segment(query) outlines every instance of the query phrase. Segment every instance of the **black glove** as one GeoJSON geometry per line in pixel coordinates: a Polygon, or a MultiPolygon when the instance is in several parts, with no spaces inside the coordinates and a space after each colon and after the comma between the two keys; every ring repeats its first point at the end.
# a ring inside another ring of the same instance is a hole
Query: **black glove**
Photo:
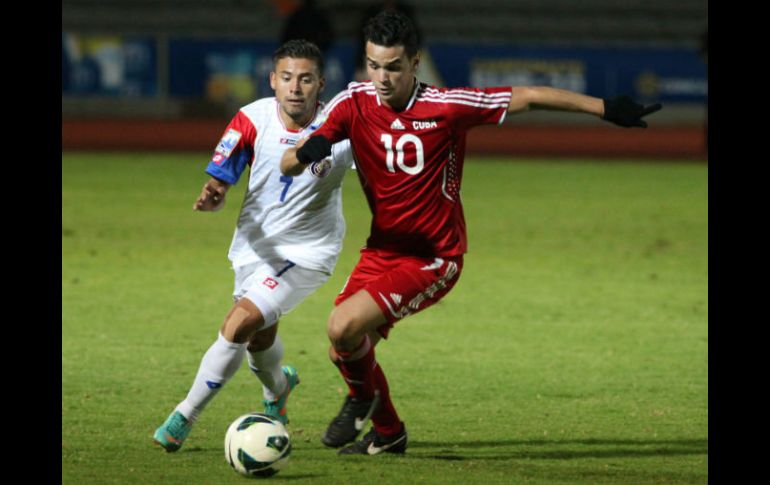
{"type": "Polygon", "coordinates": [[[647,128],[647,123],[640,118],[662,109],[662,105],[659,103],[645,107],[633,101],[632,98],[626,95],[622,95],[609,99],[604,99],[604,112],[603,119],[624,127],[638,127],[647,128]]]}
{"type": "Polygon", "coordinates": [[[324,159],[331,154],[331,144],[324,136],[316,135],[310,138],[297,150],[296,155],[299,162],[303,164],[307,164],[324,159]]]}

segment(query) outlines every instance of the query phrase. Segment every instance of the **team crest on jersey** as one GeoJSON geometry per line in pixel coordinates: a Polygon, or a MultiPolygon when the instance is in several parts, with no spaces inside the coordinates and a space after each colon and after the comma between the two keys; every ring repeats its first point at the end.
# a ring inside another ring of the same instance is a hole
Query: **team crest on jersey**
{"type": "Polygon", "coordinates": [[[396,118],[392,124],[390,125],[391,130],[405,130],[406,128],[398,118],[396,118]]]}
{"type": "Polygon", "coordinates": [[[220,141],[216,148],[216,152],[222,155],[226,158],[229,157],[232,151],[235,147],[240,139],[242,134],[236,130],[231,128],[225,134],[220,141]]]}
{"type": "Polygon", "coordinates": [[[311,163],[309,169],[310,173],[318,178],[322,178],[328,175],[331,170],[331,161],[329,158],[325,158],[325,159],[311,163]]]}
{"type": "Polygon", "coordinates": [[[279,282],[275,280],[272,278],[268,277],[263,281],[263,285],[267,286],[268,288],[273,289],[278,286],[279,282]]]}

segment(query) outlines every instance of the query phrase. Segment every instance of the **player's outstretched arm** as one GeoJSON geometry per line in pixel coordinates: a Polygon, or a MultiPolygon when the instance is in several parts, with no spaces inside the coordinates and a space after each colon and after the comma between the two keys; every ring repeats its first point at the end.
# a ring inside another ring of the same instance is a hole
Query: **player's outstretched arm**
{"type": "Polygon", "coordinates": [[[212,177],[204,185],[200,195],[194,203],[193,208],[194,211],[218,211],[225,205],[225,195],[230,186],[228,183],[222,181],[212,177]]]}
{"type": "Polygon", "coordinates": [[[538,109],[567,111],[591,114],[624,127],[647,127],[647,123],[641,118],[661,109],[662,105],[658,103],[646,107],[635,102],[629,96],[619,96],[609,99],[602,99],[562,89],[546,87],[513,87],[511,99],[507,112],[511,114],[538,109]]]}

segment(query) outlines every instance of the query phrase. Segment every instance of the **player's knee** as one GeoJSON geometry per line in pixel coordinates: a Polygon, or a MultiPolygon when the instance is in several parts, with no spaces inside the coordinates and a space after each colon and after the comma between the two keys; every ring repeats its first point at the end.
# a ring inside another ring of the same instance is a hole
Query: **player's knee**
{"type": "Polygon", "coordinates": [[[225,339],[231,342],[242,343],[248,342],[264,324],[264,319],[258,308],[252,303],[241,299],[233,307],[228,314],[221,328],[221,332],[225,339]]]}
{"type": "Polygon", "coordinates": [[[337,308],[331,313],[327,327],[327,334],[332,344],[333,348],[340,350],[353,350],[349,347],[354,347],[358,340],[359,334],[357,322],[353,315],[341,311],[337,308]]]}
{"type": "Polygon", "coordinates": [[[335,351],[333,345],[329,347],[328,355],[331,362],[336,364],[340,359],[340,358],[339,354],[335,351]]]}

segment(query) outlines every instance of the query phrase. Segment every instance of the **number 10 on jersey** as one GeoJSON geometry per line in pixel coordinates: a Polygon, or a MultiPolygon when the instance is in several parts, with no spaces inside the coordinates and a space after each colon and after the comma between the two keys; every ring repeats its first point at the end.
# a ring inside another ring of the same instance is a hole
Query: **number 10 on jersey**
{"type": "Polygon", "coordinates": [[[396,153],[394,166],[393,136],[389,134],[381,134],[381,140],[384,144],[386,151],[386,164],[389,172],[394,173],[396,172],[395,165],[403,171],[411,175],[417,174],[423,170],[424,166],[424,154],[423,145],[419,137],[411,134],[405,134],[399,137],[395,144],[395,151],[396,153]],[[407,166],[404,161],[404,147],[410,143],[414,145],[416,154],[416,163],[412,166],[407,166]]]}

